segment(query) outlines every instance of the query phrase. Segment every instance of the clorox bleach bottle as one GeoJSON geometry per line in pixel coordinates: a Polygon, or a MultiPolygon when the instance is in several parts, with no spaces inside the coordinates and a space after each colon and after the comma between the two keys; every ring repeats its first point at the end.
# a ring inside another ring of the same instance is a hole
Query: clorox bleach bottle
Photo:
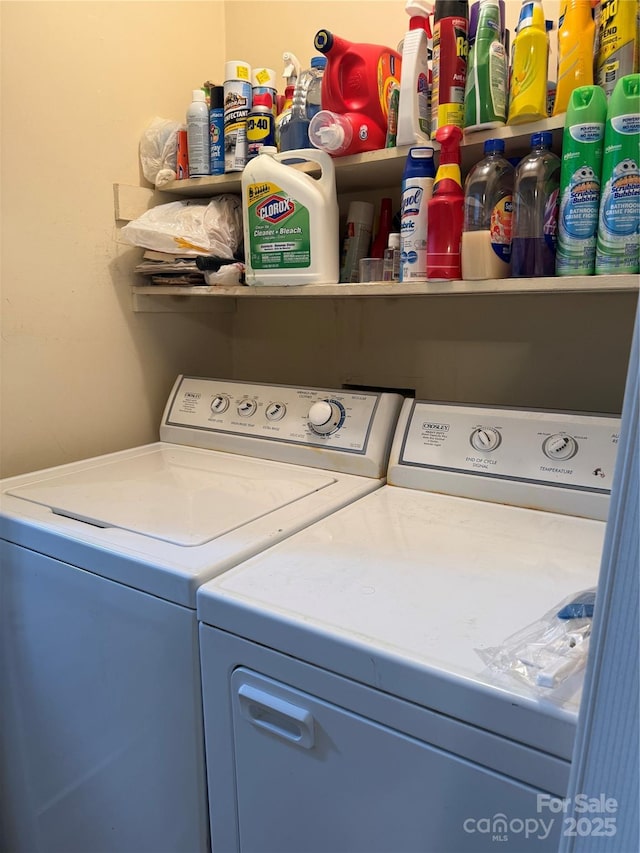
{"type": "Polygon", "coordinates": [[[266,147],[246,165],[242,175],[242,190],[246,280],[248,285],[298,285],[316,283],[336,284],[339,278],[339,218],[333,161],[327,153],[312,148],[278,153],[276,147],[266,147]],[[317,179],[284,162],[292,159],[317,163],[322,171],[317,179]]]}

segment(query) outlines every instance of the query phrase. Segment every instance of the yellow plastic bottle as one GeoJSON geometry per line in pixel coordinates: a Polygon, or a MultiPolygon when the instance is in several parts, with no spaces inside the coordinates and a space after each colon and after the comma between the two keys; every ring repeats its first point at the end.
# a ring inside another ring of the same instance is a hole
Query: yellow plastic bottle
{"type": "Polygon", "coordinates": [[[567,112],[570,96],[576,88],[593,84],[593,57],[595,33],[595,23],[592,16],[592,0],[563,0],[558,25],[558,71],[556,95],[553,116],[567,112]]]}
{"type": "Polygon", "coordinates": [[[547,118],[547,87],[549,42],[541,0],[523,0],[514,44],[508,118],[508,125],[514,125],[541,120],[547,118]]]}

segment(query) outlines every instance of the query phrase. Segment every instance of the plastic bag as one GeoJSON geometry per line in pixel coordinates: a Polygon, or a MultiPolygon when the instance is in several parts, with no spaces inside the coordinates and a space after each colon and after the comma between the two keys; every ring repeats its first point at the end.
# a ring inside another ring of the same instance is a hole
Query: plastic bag
{"type": "Polygon", "coordinates": [[[592,625],[592,617],[595,598],[595,589],[590,589],[569,597],[538,620],[507,638],[501,646],[475,650],[492,672],[509,675],[521,682],[540,691],[556,688],[572,675],[584,668],[586,664],[592,625]]]}
{"type": "Polygon", "coordinates": [[[120,234],[124,241],[136,246],[183,256],[212,255],[223,258],[236,258],[243,239],[241,201],[239,196],[224,193],[210,200],[193,200],[172,202],[154,207],[123,227],[120,234]]]}
{"type": "Polygon", "coordinates": [[[161,186],[176,178],[177,158],[177,131],[183,126],[176,122],[156,117],[145,130],[141,137],[139,145],[139,154],[144,177],[150,182],[157,186],[161,186]]]}

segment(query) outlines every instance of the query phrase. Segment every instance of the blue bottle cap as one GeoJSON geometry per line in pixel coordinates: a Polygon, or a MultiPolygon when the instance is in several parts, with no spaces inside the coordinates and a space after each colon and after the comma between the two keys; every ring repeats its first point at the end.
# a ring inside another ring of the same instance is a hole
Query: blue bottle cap
{"type": "Polygon", "coordinates": [[[326,56],[313,56],[310,61],[311,68],[318,68],[322,69],[326,68],[327,60],[326,56]]]}
{"type": "Polygon", "coordinates": [[[484,154],[486,155],[492,153],[504,153],[505,148],[505,144],[504,140],[500,139],[490,139],[485,141],[484,146],[484,154]]]}
{"type": "Polygon", "coordinates": [[[544,131],[533,134],[531,137],[531,147],[542,147],[551,148],[552,142],[552,133],[549,131],[544,131]]]}

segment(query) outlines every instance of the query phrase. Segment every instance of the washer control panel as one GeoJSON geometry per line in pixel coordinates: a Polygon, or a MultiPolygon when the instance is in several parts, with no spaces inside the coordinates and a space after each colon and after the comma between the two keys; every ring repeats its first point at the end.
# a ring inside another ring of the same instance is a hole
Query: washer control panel
{"type": "Polygon", "coordinates": [[[320,447],[354,453],[364,453],[381,398],[397,396],[396,415],[402,400],[396,395],[267,385],[200,378],[180,377],[174,389],[163,418],[163,427],[192,430],[194,434],[202,431],[320,447]]]}
{"type": "Polygon", "coordinates": [[[492,408],[480,408],[422,402],[413,402],[405,427],[397,464],[451,472],[476,474],[540,484],[552,484],[598,491],[610,491],[621,422],[618,418],[589,414],[492,408]]]}

